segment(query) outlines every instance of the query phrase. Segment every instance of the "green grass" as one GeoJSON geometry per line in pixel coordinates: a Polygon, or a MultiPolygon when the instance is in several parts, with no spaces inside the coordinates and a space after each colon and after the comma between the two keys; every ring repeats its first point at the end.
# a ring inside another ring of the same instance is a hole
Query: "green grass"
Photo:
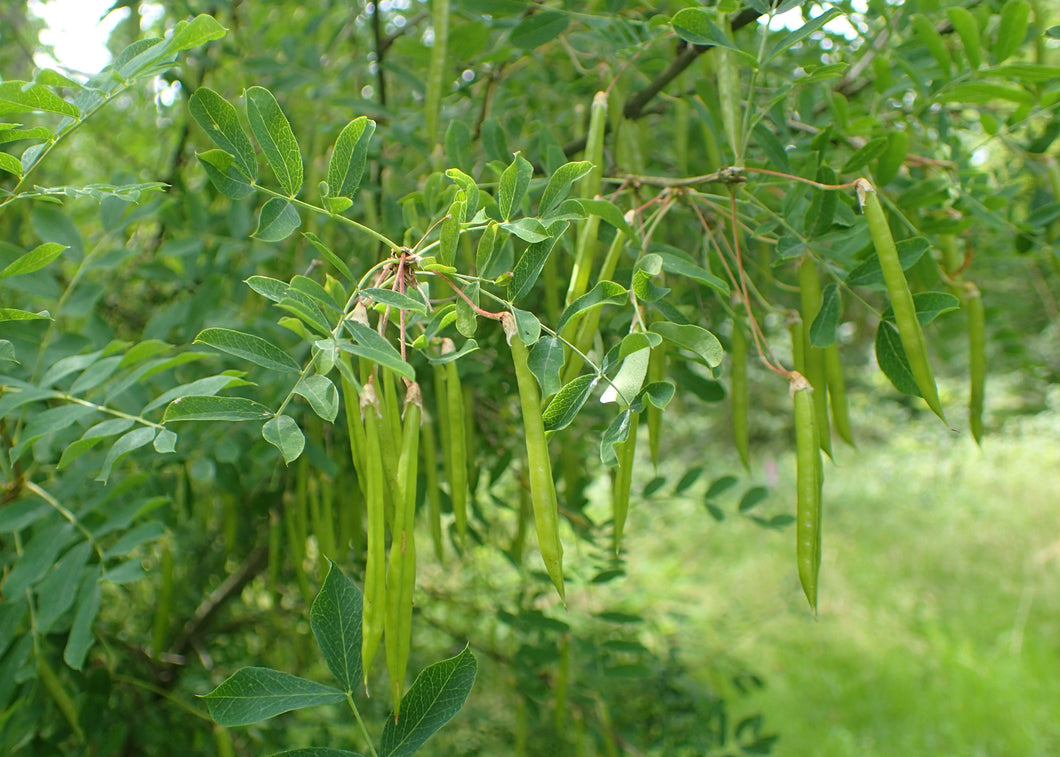
{"type": "MultiPolygon", "coordinates": [[[[719,500],[729,517],[715,524],[700,503],[704,482],[679,499],[660,498],[636,505],[628,532],[630,578],[623,589],[648,598],[662,629],[678,636],[691,667],[715,671],[718,654],[734,657],[762,676],[767,685],[741,704],[764,713],[767,727],[780,734],[777,756],[1060,755],[1060,444],[1054,428],[1031,428],[1013,439],[989,438],[982,453],[964,437],[920,423],[915,432],[892,435],[886,448],[837,450],[838,465],[826,464],[824,552],[821,571],[819,619],[813,620],[796,580],[793,530],[769,531],[734,513],[745,482],[719,500]]],[[[770,500],[759,506],[766,515],[793,510],[791,456],[776,459],[776,484],[770,500]]],[[[766,478],[757,470],[752,483],[766,478]]]]}

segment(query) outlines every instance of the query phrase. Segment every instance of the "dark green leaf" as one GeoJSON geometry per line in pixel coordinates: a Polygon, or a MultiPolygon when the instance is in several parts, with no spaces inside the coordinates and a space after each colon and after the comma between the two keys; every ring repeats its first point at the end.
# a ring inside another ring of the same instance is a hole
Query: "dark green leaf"
{"type": "Polygon", "coordinates": [[[303,378],[292,391],[304,397],[318,416],[332,423],[337,415],[339,400],[338,391],[333,382],[324,375],[311,375],[303,378]]]}
{"type": "Polygon", "coordinates": [[[284,240],[299,227],[301,223],[300,216],[292,203],[280,198],[271,198],[261,208],[257,227],[251,236],[266,242],[276,242],[284,240]]]}
{"type": "Polygon", "coordinates": [[[701,358],[711,367],[716,367],[720,365],[724,356],[724,351],[718,339],[706,329],[692,324],[683,325],[660,321],[652,324],[650,330],[661,335],[665,340],[683,349],[689,350],[701,358]]]}
{"type": "Polygon", "coordinates": [[[94,565],[85,573],[78,592],[78,599],[71,628],[64,651],[64,661],[74,670],[82,670],[85,658],[94,641],[91,628],[100,609],[102,592],[100,581],[102,571],[99,565],[94,565]]]}
{"type": "Polygon", "coordinates": [[[538,218],[521,218],[520,219],[500,224],[500,227],[509,233],[529,243],[538,243],[547,240],[550,236],[546,227],[538,218]]]}
{"type": "MultiPolygon", "coordinates": [[[[216,145],[224,152],[230,154],[246,179],[253,180],[257,178],[257,165],[255,153],[249,138],[240,124],[236,109],[219,94],[206,87],[199,87],[189,100],[189,111],[194,119],[216,145]]],[[[227,167],[216,166],[222,173],[227,174],[227,167]]]]}
{"type": "Polygon", "coordinates": [[[265,339],[249,334],[225,328],[209,328],[202,331],[196,336],[194,343],[207,345],[225,353],[247,360],[262,367],[281,372],[296,373],[301,372],[301,366],[285,352],[265,339]]]}
{"type": "Polygon", "coordinates": [[[600,281],[587,293],[576,299],[564,310],[556,327],[557,332],[561,332],[571,319],[592,309],[606,304],[621,305],[628,301],[628,290],[613,281],[600,281]]]}
{"type": "Polygon", "coordinates": [[[262,437],[280,451],[286,464],[293,462],[301,455],[305,445],[305,437],[295,420],[286,415],[279,415],[263,423],[262,437]]]}
{"type": "Polygon", "coordinates": [[[703,8],[686,8],[677,12],[671,19],[671,24],[679,37],[692,44],[710,46],[718,46],[732,50],[737,53],[748,62],[757,67],[758,62],[756,58],[738,47],[730,40],[724,31],[715,24],[712,18],[715,14],[703,8]]]}
{"type": "Polygon", "coordinates": [[[153,442],[157,433],[157,428],[144,426],[137,428],[125,434],[116,441],[107,454],[100,472],[95,479],[105,484],[108,480],[114,464],[122,457],[132,451],[153,442]]]}
{"type": "Polygon", "coordinates": [[[569,196],[573,183],[590,172],[594,166],[590,161],[579,161],[567,163],[559,167],[550,178],[540,200],[538,211],[539,215],[545,216],[559,206],[561,202],[569,196]]]}
{"type": "Polygon", "coordinates": [[[228,152],[218,149],[213,149],[202,153],[197,153],[196,157],[205,170],[210,181],[219,192],[226,197],[233,200],[238,200],[253,194],[255,190],[237,165],[234,157],[228,152]]]}
{"type": "Polygon", "coordinates": [[[370,141],[376,127],[376,122],[362,115],[350,122],[342,131],[336,141],[329,163],[327,181],[333,196],[355,198],[361,185],[370,141]]]}
{"type": "Polygon", "coordinates": [[[615,447],[625,442],[628,438],[631,421],[631,410],[627,408],[611,421],[601,437],[600,454],[602,463],[608,468],[612,468],[618,465],[618,459],[615,447]]]}
{"type": "Polygon", "coordinates": [[[710,485],[703,498],[709,500],[714,498],[727,491],[737,484],[739,480],[735,475],[726,475],[714,480],[710,485]]]}
{"type": "Polygon", "coordinates": [[[641,257],[636,263],[631,283],[631,288],[638,299],[644,302],[653,302],[659,300],[670,291],[666,288],[657,286],[650,280],[663,271],[663,258],[659,255],[652,252],[641,257]]]}
{"type": "Polygon", "coordinates": [[[706,469],[702,466],[693,466],[685,472],[674,487],[673,494],[678,495],[683,493],[698,481],[706,469]]]}
{"type": "Polygon", "coordinates": [[[4,597],[16,597],[35,584],[53,567],[56,558],[73,532],[71,524],[62,522],[37,531],[24,545],[22,551],[14,565],[6,575],[3,585],[4,597]]]}
{"type": "MultiPolygon", "coordinates": [[[[864,286],[883,282],[883,277],[878,258],[874,254],[856,267],[847,275],[846,283],[850,286],[864,286]]],[[[930,247],[929,241],[923,237],[913,237],[913,238],[900,241],[896,245],[903,270],[909,270],[930,247]]]]}
{"type": "Polygon", "coordinates": [[[851,173],[859,170],[884,153],[888,145],[888,139],[885,137],[880,137],[871,140],[850,156],[839,173],[851,173]]]}
{"type": "Polygon", "coordinates": [[[379,757],[406,757],[413,754],[436,732],[457,714],[464,705],[473,685],[477,672],[477,662],[469,649],[465,648],[458,656],[431,665],[423,670],[403,698],[400,717],[395,724],[393,716],[386,719],[379,750],[379,757]]]}
{"type": "MultiPolygon", "coordinates": [[[[919,322],[923,326],[928,325],[939,316],[945,313],[960,310],[960,301],[954,295],[944,292],[921,292],[913,295],[914,305],[919,322]]],[[[880,317],[884,320],[893,324],[894,320],[893,309],[889,306],[880,317]]]]}
{"type": "Polygon", "coordinates": [[[200,698],[205,700],[211,716],[220,725],[226,727],[245,725],[262,721],[292,710],[315,705],[339,702],[346,698],[345,693],[330,687],[269,668],[257,667],[247,667],[241,669],[227,679],[211,692],[200,698]]]}
{"type": "Polygon", "coordinates": [[[592,199],[580,198],[576,200],[589,215],[597,216],[626,235],[627,239],[637,240],[638,236],[621,211],[614,203],[605,199],[592,199]]]}
{"type": "Polygon", "coordinates": [[[660,410],[664,410],[675,395],[676,389],[675,385],[668,381],[660,381],[647,384],[639,392],[631,405],[631,410],[638,413],[647,408],[645,403],[650,404],[660,410]]]}
{"type": "Polygon", "coordinates": [[[555,395],[542,412],[542,417],[546,431],[558,431],[570,425],[590,396],[599,378],[594,374],[586,374],[576,378],[560,389],[555,395]]]}
{"type": "Polygon", "coordinates": [[[361,685],[363,676],[361,654],[362,630],[362,610],[363,598],[360,589],[348,579],[329,558],[329,572],[311,608],[311,626],[326,663],[345,691],[350,692],[361,685]]]}
{"type": "Polygon", "coordinates": [[[538,278],[548,257],[558,242],[563,232],[569,224],[565,221],[558,221],[548,226],[550,238],[544,241],[529,245],[520,257],[513,270],[513,275],[509,290],[510,301],[517,301],[530,292],[538,278]]]}
{"type": "Polygon", "coordinates": [[[401,358],[400,354],[393,345],[377,332],[369,327],[351,320],[346,320],[344,325],[358,344],[351,345],[345,342],[339,342],[340,349],[374,361],[385,367],[392,369],[400,375],[410,380],[415,380],[415,374],[413,368],[401,358]]]}
{"type": "Polygon", "coordinates": [[[303,235],[349,282],[356,282],[357,280],[353,275],[346,263],[337,255],[314,234],[310,232],[303,232],[303,235]]]}
{"type": "Polygon", "coordinates": [[[509,37],[509,41],[514,47],[526,50],[533,49],[554,39],[564,32],[569,24],[570,18],[566,13],[555,10],[545,10],[530,14],[519,22],[512,30],[509,37]]]}
{"type": "Polygon", "coordinates": [[[548,397],[559,391],[561,386],[561,371],[564,361],[564,350],[563,343],[555,337],[547,336],[538,340],[529,353],[528,366],[537,380],[541,389],[542,397],[548,397]]]}
{"type": "Polygon", "coordinates": [[[767,499],[769,495],[769,488],[762,486],[756,486],[747,490],[741,499],[738,506],[738,512],[745,513],[767,499]]]}
{"type": "Polygon", "coordinates": [[[875,345],[877,363],[882,371],[896,389],[902,393],[917,397],[921,395],[911,371],[898,333],[895,326],[882,319],[878,326],[875,345]]]}
{"type": "Polygon", "coordinates": [[[162,423],[181,421],[229,421],[264,420],[272,417],[273,413],[269,408],[249,399],[237,397],[185,396],[176,399],[168,405],[163,416],[162,423]]]}
{"type": "Polygon", "coordinates": [[[290,125],[272,93],[263,87],[255,86],[245,91],[248,117],[252,131],[277,179],[286,194],[290,197],[295,197],[303,184],[303,166],[298,144],[290,125]]]}
{"type": "Polygon", "coordinates": [[[533,166],[517,152],[512,161],[502,174],[499,181],[497,198],[498,206],[503,219],[507,221],[519,206],[526,192],[533,174],[533,166]]]}
{"type": "Polygon", "coordinates": [[[837,284],[828,284],[822,292],[822,301],[819,312],[810,327],[810,342],[812,347],[825,348],[835,343],[841,303],[839,290],[837,284]]]}

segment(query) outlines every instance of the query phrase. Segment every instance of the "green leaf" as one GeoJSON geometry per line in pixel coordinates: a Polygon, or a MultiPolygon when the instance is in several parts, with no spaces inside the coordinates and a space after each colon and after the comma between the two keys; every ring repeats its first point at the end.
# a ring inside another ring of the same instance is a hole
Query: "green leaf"
{"type": "Polygon", "coordinates": [[[55,135],[48,129],[44,127],[37,127],[25,129],[10,128],[16,124],[0,124],[0,144],[14,141],[27,140],[31,140],[35,141],[52,139],[55,135]]]}
{"type": "Polygon", "coordinates": [[[334,703],[345,700],[345,693],[330,687],[269,668],[259,667],[246,667],[237,671],[211,692],[201,697],[205,702],[214,721],[224,727],[247,725],[271,718],[288,711],[315,705],[334,703]]]}
{"type": "Polygon", "coordinates": [[[1000,10],[1000,24],[993,50],[995,61],[1000,63],[1012,56],[1023,43],[1026,37],[1029,24],[1030,4],[1024,0],[1007,0],[1000,10]]]}
{"type": "Polygon", "coordinates": [[[333,195],[352,199],[356,197],[362,182],[369,144],[376,127],[376,122],[362,115],[346,125],[337,139],[329,162],[327,181],[333,195]]]}
{"type": "Polygon", "coordinates": [[[703,498],[707,500],[714,499],[737,484],[739,480],[735,475],[726,475],[712,481],[703,498]]]}
{"type": "Polygon", "coordinates": [[[297,459],[302,453],[305,443],[304,435],[296,422],[290,417],[286,415],[279,415],[267,421],[262,428],[262,435],[265,440],[277,448],[283,456],[285,464],[289,464],[297,459]]]}
{"type": "Polygon", "coordinates": [[[350,344],[345,341],[340,341],[339,346],[342,350],[373,361],[396,372],[400,375],[410,380],[415,380],[415,373],[411,365],[404,361],[394,346],[377,332],[369,327],[351,320],[345,320],[345,325],[357,344],[350,344]]]}
{"type": "MultiPolygon", "coordinates": [[[[846,283],[850,286],[865,286],[883,282],[883,276],[877,255],[872,256],[854,268],[847,276],[846,283]]],[[[895,243],[903,270],[907,270],[915,264],[930,247],[929,241],[923,237],[915,237],[895,243]]]]}
{"type": "Polygon", "coordinates": [[[521,218],[515,221],[507,222],[500,224],[500,227],[509,233],[529,243],[536,243],[546,241],[550,236],[546,227],[538,218],[521,218]]]}
{"type": "Polygon", "coordinates": [[[528,15],[517,24],[510,33],[509,40],[514,47],[526,50],[534,49],[556,38],[565,31],[570,22],[568,14],[555,10],[545,10],[528,15]]]}
{"type": "MultiPolygon", "coordinates": [[[[954,295],[944,292],[921,292],[913,295],[914,305],[919,322],[923,326],[928,325],[939,316],[945,313],[960,310],[960,301],[954,295]]],[[[894,319],[893,308],[888,307],[881,316],[883,320],[893,323],[894,319]]]]}
{"type": "Polygon", "coordinates": [[[104,438],[123,433],[133,426],[134,420],[126,418],[116,418],[98,423],[86,431],[79,440],[67,446],[63,451],[56,469],[62,470],[70,464],[78,457],[87,452],[102,442],[104,438]]]}
{"type": "Polygon", "coordinates": [[[197,153],[196,157],[206,172],[207,176],[216,189],[228,199],[238,200],[253,194],[255,190],[236,162],[235,157],[222,149],[213,149],[202,153],[197,153]]]}
{"type": "Polygon", "coordinates": [[[630,408],[626,408],[610,422],[602,435],[600,450],[601,461],[607,468],[612,468],[618,465],[618,459],[615,447],[628,439],[632,412],[630,408]]]}
{"type": "Polygon", "coordinates": [[[716,276],[709,271],[682,256],[677,254],[676,250],[672,252],[655,249],[654,253],[662,259],[662,271],[687,278],[700,283],[724,295],[728,295],[730,290],[728,282],[716,276]]]}
{"type": "Polygon", "coordinates": [[[982,62],[980,44],[979,26],[972,13],[963,7],[957,6],[946,7],[946,14],[961,40],[967,59],[973,68],[979,68],[982,62]]]}
{"type": "Polygon", "coordinates": [[[641,389],[647,372],[650,352],[650,348],[643,347],[630,353],[623,358],[618,372],[601,396],[601,403],[619,402],[623,406],[632,405],[633,401],[641,389]]]}
{"type": "Polygon", "coordinates": [[[642,388],[631,405],[631,410],[636,413],[642,412],[646,407],[645,403],[650,404],[660,410],[664,410],[676,394],[676,387],[672,382],[666,381],[651,382],[642,388]]]}
{"type": "Polygon", "coordinates": [[[728,37],[724,31],[715,24],[712,18],[713,13],[703,8],[686,8],[677,12],[671,19],[671,24],[677,35],[686,41],[696,45],[707,46],[717,46],[732,50],[737,53],[749,63],[757,67],[758,63],[757,58],[736,46],[728,37]]]}
{"type": "Polygon", "coordinates": [[[512,279],[509,289],[509,297],[512,302],[517,301],[530,292],[539,277],[547,259],[558,242],[562,234],[569,225],[567,221],[556,221],[548,226],[550,238],[541,242],[535,243],[528,246],[514,266],[512,279]]]}
{"type": "Polygon", "coordinates": [[[22,163],[16,158],[8,153],[0,152],[0,170],[10,173],[21,179],[24,174],[22,163]]]}
{"type": "Polygon", "coordinates": [[[835,343],[841,303],[839,290],[837,284],[829,284],[823,289],[821,306],[810,328],[810,342],[812,347],[825,348],[835,343]]]}
{"type": "Polygon", "coordinates": [[[73,532],[71,523],[62,522],[37,531],[24,545],[21,553],[5,578],[3,588],[5,597],[15,597],[20,595],[27,589],[33,586],[53,567],[56,557],[67,543],[70,536],[73,532]]]}
{"type": "Polygon", "coordinates": [[[723,359],[724,351],[718,339],[707,330],[692,324],[678,324],[662,321],[651,324],[650,330],[657,333],[670,343],[694,353],[706,362],[708,366],[715,368],[719,366],[723,359]]]}
{"type": "Polygon", "coordinates": [[[1037,105],[1037,98],[1031,93],[1018,87],[979,81],[954,85],[943,90],[939,94],[937,98],[945,102],[957,102],[967,104],[992,104],[999,100],[1004,100],[1023,105],[1037,105]]]}
{"type": "Polygon", "coordinates": [[[280,198],[271,198],[261,207],[257,228],[251,236],[266,242],[276,242],[284,240],[299,227],[301,223],[300,216],[292,203],[280,198]]]}
{"type": "Polygon", "coordinates": [[[96,564],[87,571],[81,583],[73,621],[64,651],[64,661],[74,670],[82,670],[86,656],[94,641],[91,628],[99,612],[101,604],[102,589],[99,581],[103,570],[96,564]]]}
{"type": "Polygon", "coordinates": [[[846,162],[839,173],[850,173],[859,170],[886,151],[888,144],[888,139],[885,137],[880,137],[871,140],[855,152],[846,162]]]}
{"type": "Polygon", "coordinates": [[[985,73],[1007,79],[1016,79],[1029,83],[1054,82],[1060,79],[1060,66],[1054,66],[1032,63],[1016,63],[994,67],[985,73]]]}
{"type": "Polygon", "coordinates": [[[614,282],[605,280],[597,283],[590,291],[574,300],[563,312],[556,327],[557,332],[562,332],[567,323],[572,319],[596,307],[600,307],[606,304],[620,305],[628,302],[628,290],[614,282]]]}
{"type": "Polygon", "coordinates": [[[45,310],[38,313],[34,313],[12,308],[0,308],[0,322],[9,321],[40,320],[51,320],[51,316],[45,310]]]}
{"type": "Polygon", "coordinates": [[[594,166],[590,161],[578,161],[576,162],[569,162],[559,167],[550,178],[539,203],[538,214],[545,217],[569,196],[573,183],[590,172],[594,166]]]}
{"type": "Polygon", "coordinates": [[[456,328],[461,335],[469,338],[474,336],[477,328],[477,314],[475,308],[479,306],[480,302],[481,286],[478,280],[474,280],[463,285],[462,290],[467,299],[463,297],[458,297],[455,304],[456,316],[456,328]]]}
{"type": "Polygon", "coordinates": [[[541,331],[541,324],[535,315],[531,312],[512,307],[511,311],[514,317],[517,333],[527,347],[531,347],[539,340],[541,331]]]}
{"type": "Polygon", "coordinates": [[[570,425],[590,396],[599,378],[596,374],[585,374],[574,379],[558,391],[542,412],[542,417],[546,431],[559,431],[570,425]]]}
{"type": "Polygon", "coordinates": [[[216,19],[206,13],[198,15],[189,22],[181,22],[176,25],[167,45],[169,52],[176,52],[186,50],[225,36],[226,30],[216,19]]]}
{"type": "Polygon", "coordinates": [[[16,355],[13,343],[5,339],[0,339],[0,363],[6,362],[10,363],[19,364],[16,355]]]}
{"type": "Polygon", "coordinates": [[[20,256],[0,271],[0,279],[31,273],[44,267],[61,255],[69,247],[53,242],[47,242],[20,256]]]}
{"type": "Polygon", "coordinates": [[[477,672],[477,661],[469,649],[465,648],[459,655],[432,665],[423,670],[402,699],[401,714],[396,723],[392,716],[386,719],[379,750],[379,757],[407,757],[413,754],[436,732],[457,714],[464,705],[473,685],[477,672]]]}
{"type": "Polygon", "coordinates": [[[248,117],[251,129],[278,181],[289,197],[295,197],[303,184],[303,166],[298,144],[290,125],[272,93],[263,87],[255,86],[245,90],[248,117]]]}
{"type": "Polygon", "coordinates": [[[650,253],[643,256],[636,262],[631,283],[631,288],[638,299],[644,302],[654,302],[660,299],[670,291],[666,288],[657,286],[650,280],[662,272],[663,258],[655,253],[650,253]]]}
{"type": "Polygon", "coordinates": [[[783,37],[775,44],[766,57],[762,64],[770,63],[782,53],[820,29],[830,21],[843,12],[836,8],[831,8],[819,16],[810,20],[801,27],[790,32],[783,37]]]}
{"type": "Polygon", "coordinates": [[[562,341],[555,337],[547,336],[538,340],[529,353],[528,366],[536,378],[541,389],[541,397],[548,397],[559,391],[561,387],[561,371],[564,361],[564,347],[562,341]]]}
{"type": "Polygon", "coordinates": [[[623,233],[630,240],[637,240],[638,236],[636,232],[627,221],[622,211],[611,201],[604,199],[580,199],[576,200],[589,215],[597,216],[623,233]]]}
{"type": "Polygon", "coordinates": [[[456,168],[450,168],[445,171],[446,177],[456,183],[463,192],[464,200],[466,204],[464,215],[465,218],[473,218],[479,209],[479,204],[480,192],[473,178],[456,168]]]}
{"type": "Polygon", "coordinates": [[[499,182],[497,200],[500,212],[505,222],[510,218],[514,210],[518,209],[529,185],[533,172],[533,166],[522,157],[521,153],[517,152],[510,164],[501,175],[499,182]]]}
{"type": "Polygon", "coordinates": [[[895,326],[881,319],[878,326],[875,344],[876,360],[881,370],[898,391],[911,396],[920,397],[921,393],[912,374],[900,337],[895,326]]]}
{"type": "Polygon", "coordinates": [[[324,747],[311,747],[285,751],[272,754],[271,757],[364,757],[360,754],[346,750],[341,750],[324,747]]]}
{"type": "Polygon", "coordinates": [[[326,245],[321,241],[317,235],[310,232],[303,232],[303,236],[335,267],[337,271],[345,277],[349,282],[356,282],[357,280],[353,275],[347,264],[326,245]]]}
{"type": "Polygon", "coordinates": [[[742,513],[746,513],[768,498],[769,494],[769,489],[764,486],[755,486],[747,490],[741,499],[738,506],[738,511],[742,513]]]}
{"type": "Polygon", "coordinates": [[[304,377],[295,387],[292,391],[306,399],[316,414],[323,419],[333,423],[338,411],[339,397],[337,389],[332,381],[325,376],[319,374],[304,377]]]}
{"type": "Polygon", "coordinates": [[[243,385],[248,383],[240,379],[241,373],[236,375],[229,373],[218,374],[174,387],[160,395],[146,405],[141,411],[141,416],[156,408],[164,405],[179,397],[186,396],[211,396],[232,384],[243,385]]]}
{"type": "Polygon", "coordinates": [[[161,422],[166,423],[181,421],[225,421],[264,420],[273,417],[273,412],[267,407],[249,399],[237,397],[221,397],[192,395],[177,398],[167,406],[161,422]]]}
{"type": "Polygon", "coordinates": [[[95,480],[106,484],[114,464],[123,456],[136,449],[154,441],[157,431],[154,427],[143,426],[130,431],[118,439],[107,453],[101,470],[95,480]]]}
{"type": "Polygon", "coordinates": [[[177,434],[167,429],[161,429],[153,442],[153,447],[158,454],[165,454],[175,452],[176,444],[178,438],[177,434]]]}
{"type": "Polygon", "coordinates": [[[329,571],[312,605],[310,618],[312,630],[328,667],[346,692],[352,692],[363,683],[363,675],[361,654],[362,634],[362,612],[363,598],[361,590],[342,573],[340,569],[329,559],[329,571]]]}
{"type": "Polygon", "coordinates": [[[375,302],[390,306],[398,309],[428,315],[427,304],[421,299],[389,289],[373,288],[360,290],[359,295],[375,302]]]}
{"type": "MultiPolygon", "coordinates": [[[[257,163],[254,149],[249,138],[240,124],[236,108],[215,91],[205,87],[199,87],[189,100],[189,110],[193,118],[219,148],[224,152],[230,154],[246,179],[253,180],[257,179],[257,163]]],[[[216,166],[223,173],[227,174],[227,167],[216,166]]]]}
{"type": "Polygon", "coordinates": [[[267,369],[289,373],[301,373],[301,366],[291,356],[270,342],[257,336],[225,328],[207,328],[198,334],[193,343],[204,344],[231,355],[242,358],[267,369]]]}
{"type": "Polygon", "coordinates": [[[25,112],[51,112],[77,119],[81,113],[79,108],[63,99],[48,87],[23,81],[11,81],[0,83],[0,117],[25,112]]]}
{"type": "Polygon", "coordinates": [[[949,79],[952,60],[946,44],[930,19],[920,13],[912,15],[911,21],[915,34],[929,51],[936,61],[945,78],[949,79]]]}
{"type": "Polygon", "coordinates": [[[277,303],[283,300],[287,293],[289,286],[286,282],[276,279],[264,276],[254,275],[245,280],[245,283],[254,291],[272,301],[277,303]]]}
{"type": "Polygon", "coordinates": [[[165,528],[160,521],[150,521],[134,528],[126,533],[104,553],[104,560],[111,560],[128,555],[138,547],[161,538],[165,533],[165,528]]]}

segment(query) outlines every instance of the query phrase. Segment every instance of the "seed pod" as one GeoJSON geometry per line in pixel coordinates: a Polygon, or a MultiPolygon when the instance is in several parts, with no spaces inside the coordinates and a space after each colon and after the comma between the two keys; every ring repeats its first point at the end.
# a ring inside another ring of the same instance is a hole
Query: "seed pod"
{"type": "Polygon", "coordinates": [[[825,356],[823,350],[811,344],[810,329],[820,309],[822,296],[816,267],[811,255],[806,255],[802,260],[799,267],[801,314],[803,326],[803,347],[805,354],[805,369],[804,376],[810,383],[814,390],[813,395],[817,431],[822,443],[822,450],[831,457],[831,440],[829,424],[825,356]]]}
{"type": "Polygon", "coordinates": [[[501,320],[512,354],[520,398],[528,465],[531,498],[539,549],[547,571],[561,598],[565,601],[565,595],[562,564],[562,545],[559,537],[558,504],[547,442],[541,412],[541,403],[536,380],[528,365],[528,351],[517,330],[514,318],[510,313],[504,313],[501,320]]]}
{"type": "Polygon", "coordinates": [[[833,344],[824,350],[826,382],[833,423],[839,436],[852,447],[856,446],[853,439],[845,388],[845,382],[837,344],[833,344]]]}
{"type": "Polygon", "coordinates": [[[882,271],[886,288],[894,313],[898,333],[913,377],[922,397],[934,413],[945,422],[921,327],[917,317],[914,303],[891,232],[875,189],[868,181],[862,178],[857,180],[856,187],[861,205],[869,225],[870,232],[882,271]]]}
{"type": "Polygon", "coordinates": [[[392,688],[395,723],[399,714],[411,644],[411,623],[416,572],[416,559],[414,527],[416,501],[421,410],[422,402],[418,385],[413,383],[408,386],[406,397],[406,411],[398,466],[399,490],[395,499],[395,514],[387,580],[387,603],[385,620],[386,660],[392,688]]]}
{"type": "Polygon", "coordinates": [[[379,428],[382,423],[378,410],[378,401],[372,383],[367,383],[361,396],[361,406],[364,413],[364,423],[366,438],[366,476],[367,543],[362,628],[362,661],[366,691],[368,674],[383,633],[386,602],[385,503],[385,476],[380,439],[379,428]]]}
{"type": "Polygon", "coordinates": [[[969,340],[969,366],[970,380],[969,421],[972,434],[977,444],[981,445],[983,433],[983,415],[986,369],[985,344],[985,313],[980,291],[975,285],[969,283],[964,305],[967,312],[969,340]]]}
{"type": "Polygon", "coordinates": [[[812,388],[802,375],[793,371],[790,377],[790,388],[794,403],[794,420],[796,435],[797,488],[797,509],[796,522],[798,575],[805,595],[815,616],[817,612],[818,580],[821,552],[822,470],[819,441],[815,425],[815,413],[811,396],[812,388]]]}

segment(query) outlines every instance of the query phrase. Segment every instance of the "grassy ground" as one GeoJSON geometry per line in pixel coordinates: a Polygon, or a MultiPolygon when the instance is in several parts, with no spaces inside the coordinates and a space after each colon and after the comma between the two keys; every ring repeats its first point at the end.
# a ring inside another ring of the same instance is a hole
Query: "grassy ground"
{"type": "MultiPolygon", "coordinates": [[[[885,448],[837,451],[838,465],[826,465],[824,546],[819,619],[813,621],[796,582],[793,528],[772,532],[735,513],[742,485],[717,501],[729,515],[717,524],[702,506],[703,481],[681,498],[658,497],[639,506],[628,532],[630,578],[625,589],[641,592],[658,610],[662,627],[678,637],[692,664],[728,652],[763,676],[767,685],[744,704],[763,711],[769,729],[781,734],[776,756],[1060,755],[1060,465],[1060,440],[1055,428],[1031,428],[1005,438],[991,437],[982,453],[968,439],[918,423],[916,435],[893,435],[885,448]]],[[[759,506],[766,514],[789,511],[793,460],[783,457],[757,471],[751,482],[776,478],[771,499],[759,506]]]]}

